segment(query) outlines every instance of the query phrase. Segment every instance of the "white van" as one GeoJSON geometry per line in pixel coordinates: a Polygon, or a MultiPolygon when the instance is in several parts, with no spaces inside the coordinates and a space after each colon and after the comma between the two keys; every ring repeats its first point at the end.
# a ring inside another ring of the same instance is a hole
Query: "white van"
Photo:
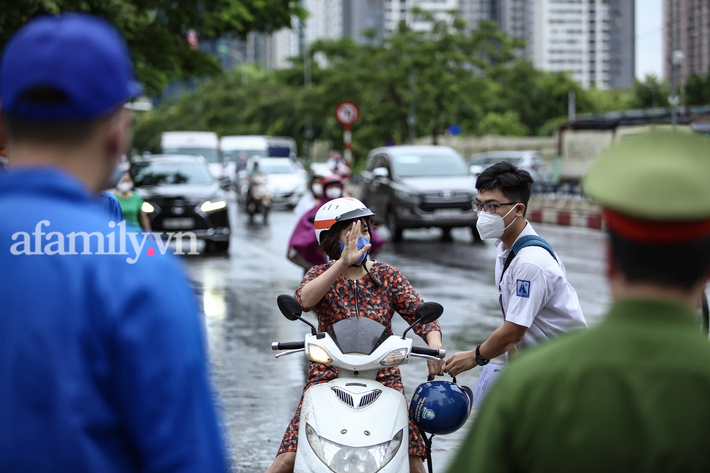
{"type": "Polygon", "coordinates": [[[220,179],[226,177],[226,170],[223,164],[219,148],[220,144],[219,139],[217,134],[213,132],[177,131],[179,132],[164,132],[161,136],[161,146],[163,154],[185,154],[202,156],[207,162],[211,173],[215,179],[220,179]]]}
{"type": "Polygon", "coordinates": [[[254,156],[267,157],[289,157],[297,155],[297,149],[296,142],[293,138],[285,137],[257,136],[223,136],[220,141],[220,145],[229,176],[234,176],[237,171],[236,166],[239,156],[243,153],[245,159],[244,164],[254,156]]]}

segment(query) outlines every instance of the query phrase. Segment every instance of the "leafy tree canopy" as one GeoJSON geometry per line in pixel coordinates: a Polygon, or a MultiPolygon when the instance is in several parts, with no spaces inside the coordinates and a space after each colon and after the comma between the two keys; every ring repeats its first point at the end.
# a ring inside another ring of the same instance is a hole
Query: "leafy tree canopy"
{"type": "Polygon", "coordinates": [[[304,56],[293,58],[291,68],[267,72],[250,66],[248,83],[242,84],[242,71],[235,71],[203,82],[196,94],[189,93],[140,117],[136,130],[135,141],[137,149],[157,151],[161,131],[198,129],[214,131],[221,135],[262,134],[292,136],[302,145],[307,120],[311,121],[315,139],[329,140],[338,148],[342,147],[343,130],[334,117],[334,110],[339,101],[350,100],[360,105],[361,117],[353,127],[353,156],[360,165],[368,151],[389,142],[403,144],[409,141],[411,107],[416,111],[415,136],[431,135],[434,140],[444,132],[447,124],[458,124],[464,135],[534,135],[551,133],[567,118],[569,91],[575,91],[577,113],[600,112],[663,104],[667,97],[667,86],[653,77],[639,83],[630,91],[585,90],[567,74],[540,71],[514,53],[522,44],[505,36],[491,23],[483,22],[471,31],[456,14],[453,21],[444,22],[418,11],[425,21],[431,22],[432,33],[413,31],[402,22],[396,32],[380,40],[371,34],[363,45],[348,38],[313,43],[309,49],[312,81],[309,87],[304,86],[304,56]]]}
{"type": "Polygon", "coordinates": [[[125,36],[134,59],[138,78],[150,93],[158,93],[172,80],[182,80],[195,76],[209,76],[220,72],[219,64],[215,57],[191,49],[186,38],[189,30],[195,30],[200,38],[219,38],[227,36],[243,36],[252,31],[262,31],[267,32],[291,26],[294,18],[306,18],[306,12],[296,0],[53,0],[13,0],[11,7],[6,5],[0,8],[0,49],[11,36],[31,19],[41,15],[56,15],[63,12],[83,12],[93,14],[106,19],[115,25],[125,36]]]}

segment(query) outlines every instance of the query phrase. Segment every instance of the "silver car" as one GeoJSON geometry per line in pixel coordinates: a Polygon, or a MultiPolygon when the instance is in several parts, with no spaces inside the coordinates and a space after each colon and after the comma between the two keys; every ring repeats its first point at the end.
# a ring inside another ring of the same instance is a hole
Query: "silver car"
{"type": "Polygon", "coordinates": [[[286,206],[293,209],[307,191],[307,176],[306,172],[298,167],[290,158],[274,157],[253,157],[248,160],[246,168],[238,174],[240,200],[245,195],[249,185],[248,180],[248,174],[253,168],[254,162],[258,160],[259,166],[265,175],[267,175],[266,186],[271,193],[273,198],[273,204],[276,206],[286,206]]]}
{"type": "Polygon", "coordinates": [[[551,173],[549,167],[540,154],[535,151],[495,151],[475,154],[467,158],[470,168],[471,173],[476,179],[487,167],[500,162],[509,162],[519,168],[528,171],[531,175],[536,183],[542,183],[549,182],[551,178],[551,173]]]}
{"type": "Polygon", "coordinates": [[[472,207],[476,194],[474,178],[470,174],[468,166],[462,157],[453,149],[445,146],[394,146],[374,149],[368,155],[365,169],[362,173],[361,199],[376,214],[375,223],[387,223],[393,241],[401,241],[404,229],[436,227],[442,228],[445,238],[449,238],[451,229],[455,227],[469,227],[475,240],[481,240],[476,227],[477,216],[472,207]]]}

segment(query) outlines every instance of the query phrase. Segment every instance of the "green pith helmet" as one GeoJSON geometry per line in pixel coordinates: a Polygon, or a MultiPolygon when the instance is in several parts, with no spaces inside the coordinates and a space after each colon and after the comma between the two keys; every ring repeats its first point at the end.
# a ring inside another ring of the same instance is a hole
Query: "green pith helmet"
{"type": "Polygon", "coordinates": [[[631,137],[605,150],[591,166],[583,182],[585,192],[604,207],[636,218],[658,221],[689,221],[710,219],[710,141],[698,135],[665,131],[656,131],[631,137]]]}

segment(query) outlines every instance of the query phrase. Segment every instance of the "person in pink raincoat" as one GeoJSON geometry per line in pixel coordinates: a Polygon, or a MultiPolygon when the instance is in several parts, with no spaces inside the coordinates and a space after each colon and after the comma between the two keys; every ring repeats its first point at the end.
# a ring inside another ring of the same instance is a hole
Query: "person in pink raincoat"
{"type": "MultiPolygon", "coordinates": [[[[287,255],[289,260],[308,271],[312,266],[326,264],[328,260],[315,237],[313,220],[319,208],[328,201],[344,196],[344,187],[343,182],[339,176],[333,175],[322,180],[323,193],[317,204],[303,214],[296,225],[290,240],[287,255]]],[[[371,244],[370,255],[374,257],[383,247],[385,240],[371,227],[371,244]]]]}

